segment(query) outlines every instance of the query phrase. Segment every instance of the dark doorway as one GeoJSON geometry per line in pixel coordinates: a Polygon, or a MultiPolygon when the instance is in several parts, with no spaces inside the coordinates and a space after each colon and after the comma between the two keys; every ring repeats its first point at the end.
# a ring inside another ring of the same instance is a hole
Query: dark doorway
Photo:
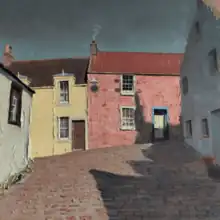
{"type": "Polygon", "coordinates": [[[72,123],[72,150],[85,150],[85,121],[83,120],[73,120],[72,123]]]}
{"type": "Polygon", "coordinates": [[[154,141],[167,140],[169,139],[169,135],[168,118],[168,113],[167,109],[165,109],[153,108],[153,113],[152,111],[153,119],[153,139],[154,141]]]}

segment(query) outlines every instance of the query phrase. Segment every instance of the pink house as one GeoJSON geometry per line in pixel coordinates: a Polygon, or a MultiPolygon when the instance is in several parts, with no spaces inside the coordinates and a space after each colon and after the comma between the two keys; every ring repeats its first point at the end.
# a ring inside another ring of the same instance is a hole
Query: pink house
{"type": "Polygon", "coordinates": [[[96,42],[94,40],[91,45],[91,57],[88,72],[88,141],[90,149],[134,144],[135,143],[145,143],[167,139],[174,139],[181,137],[180,121],[180,104],[181,104],[179,80],[180,65],[184,54],[160,53],[126,52],[103,52],[98,50],[96,42]]]}

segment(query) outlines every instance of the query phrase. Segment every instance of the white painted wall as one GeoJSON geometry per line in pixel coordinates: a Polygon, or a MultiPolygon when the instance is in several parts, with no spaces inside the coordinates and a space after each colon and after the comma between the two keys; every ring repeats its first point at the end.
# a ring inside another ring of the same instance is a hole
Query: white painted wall
{"type": "MultiPolygon", "coordinates": [[[[191,145],[200,152],[205,155],[212,155],[214,154],[212,146],[212,141],[213,131],[211,116],[211,111],[220,108],[220,72],[211,73],[208,67],[208,53],[213,48],[217,48],[220,55],[220,20],[216,20],[211,11],[205,4],[203,7],[197,11],[193,25],[188,37],[188,41],[185,52],[184,59],[181,69],[181,80],[184,76],[188,76],[189,88],[189,92],[185,95],[182,94],[182,112],[183,122],[187,120],[192,120],[193,133],[193,137],[189,139],[185,139],[186,142],[191,145]],[[201,123],[202,118],[208,118],[210,135],[209,138],[203,138],[201,123]],[[200,37],[196,41],[195,28],[195,23],[198,19],[199,23],[200,21],[201,33],[200,37]]],[[[220,148],[220,123],[218,127],[219,139],[219,150],[220,148]]]]}
{"type": "Polygon", "coordinates": [[[16,126],[14,125],[8,124],[8,118],[9,100],[11,85],[11,79],[2,74],[3,70],[0,69],[0,183],[6,180],[10,176],[21,170],[27,165],[28,159],[27,151],[28,147],[29,137],[29,124],[30,114],[31,110],[32,98],[30,94],[27,90],[23,89],[22,96],[22,109],[21,116],[23,121],[21,127],[16,126]]]}

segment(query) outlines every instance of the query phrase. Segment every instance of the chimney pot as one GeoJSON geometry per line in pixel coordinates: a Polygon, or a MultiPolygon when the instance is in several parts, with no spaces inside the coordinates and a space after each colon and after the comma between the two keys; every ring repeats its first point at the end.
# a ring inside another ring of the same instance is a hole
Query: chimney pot
{"type": "Polygon", "coordinates": [[[8,44],[6,44],[4,49],[3,58],[3,64],[5,67],[9,67],[14,60],[14,57],[12,53],[12,46],[8,44]]]}

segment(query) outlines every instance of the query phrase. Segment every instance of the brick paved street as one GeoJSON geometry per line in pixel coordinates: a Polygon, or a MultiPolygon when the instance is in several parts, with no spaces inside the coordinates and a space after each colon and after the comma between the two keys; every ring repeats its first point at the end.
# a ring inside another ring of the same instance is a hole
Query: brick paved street
{"type": "Polygon", "coordinates": [[[68,219],[75,220],[135,220],[144,219],[149,220],[153,219],[174,220],[185,219],[189,220],[200,219],[219,220],[220,212],[220,190],[219,183],[208,178],[206,169],[192,149],[183,147],[183,144],[167,142],[155,145],[148,149],[144,146],[135,146],[104,149],[99,149],[86,152],[77,152],[65,155],[40,159],[35,160],[34,171],[26,178],[24,182],[13,186],[4,196],[0,197],[0,220],[50,220],[68,219]]]}

